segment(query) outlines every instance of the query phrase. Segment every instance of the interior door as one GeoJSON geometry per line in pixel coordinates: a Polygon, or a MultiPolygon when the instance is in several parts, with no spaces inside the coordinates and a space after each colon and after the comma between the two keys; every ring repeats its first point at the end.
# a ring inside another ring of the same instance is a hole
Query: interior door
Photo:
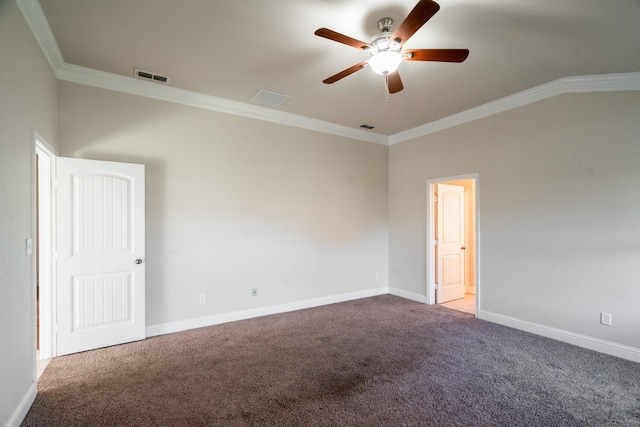
{"type": "Polygon", "coordinates": [[[57,162],[57,305],[57,355],[63,355],[138,340],[145,338],[145,224],[144,165],[58,157],[57,162]]]}
{"type": "Polygon", "coordinates": [[[438,242],[437,249],[437,277],[438,289],[436,302],[441,303],[457,299],[463,298],[465,291],[464,276],[465,264],[464,249],[465,234],[464,213],[464,187],[445,184],[437,184],[437,238],[438,242]]]}

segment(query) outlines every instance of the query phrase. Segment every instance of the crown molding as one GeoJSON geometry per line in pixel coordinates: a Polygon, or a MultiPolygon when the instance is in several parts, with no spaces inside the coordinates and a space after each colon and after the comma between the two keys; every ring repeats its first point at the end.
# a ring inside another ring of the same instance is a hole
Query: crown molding
{"type": "Polygon", "coordinates": [[[59,70],[57,76],[60,80],[126,93],[218,112],[251,118],[353,139],[380,144],[387,145],[389,138],[385,135],[379,134],[302,116],[240,102],[230,100],[138,79],[65,63],[59,70]]]}
{"type": "Polygon", "coordinates": [[[41,48],[55,75],[58,76],[58,70],[64,65],[64,60],[54,35],[38,0],[15,0],[34,36],[41,48]]]}
{"type": "Polygon", "coordinates": [[[38,0],[16,0],[20,9],[52,69],[56,77],[61,80],[176,103],[209,110],[251,118],[363,141],[386,145],[389,139],[386,135],[293,114],[245,103],[230,100],[141,80],[134,78],[65,63],[59,47],[38,0]]]}
{"type": "Polygon", "coordinates": [[[241,116],[383,145],[393,145],[516,108],[554,96],[571,93],[623,91],[640,91],[640,72],[584,76],[565,77],[443,118],[435,121],[388,136],[381,134],[245,103],[234,101],[129,77],[65,63],[59,47],[38,0],[15,0],[56,76],[60,80],[161,100],[213,111],[241,116]]]}
{"type": "Polygon", "coordinates": [[[391,135],[387,144],[393,145],[476,120],[562,94],[592,92],[631,91],[640,90],[640,72],[568,77],[559,79],[476,107],[414,128],[391,135]]]}

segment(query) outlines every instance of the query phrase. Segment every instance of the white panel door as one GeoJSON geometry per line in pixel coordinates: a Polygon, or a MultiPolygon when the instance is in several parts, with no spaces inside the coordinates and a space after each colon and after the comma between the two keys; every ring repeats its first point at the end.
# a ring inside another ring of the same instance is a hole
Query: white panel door
{"type": "Polygon", "coordinates": [[[437,280],[438,285],[437,304],[457,299],[463,298],[465,290],[464,279],[464,268],[465,264],[464,249],[465,234],[464,225],[464,187],[445,184],[437,184],[438,206],[437,237],[438,235],[437,280]]]}
{"type": "Polygon", "coordinates": [[[138,340],[145,338],[145,234],[144,165],[58,157],[57,162],[57,242],[57,355],[63,355],[138,340]]]}

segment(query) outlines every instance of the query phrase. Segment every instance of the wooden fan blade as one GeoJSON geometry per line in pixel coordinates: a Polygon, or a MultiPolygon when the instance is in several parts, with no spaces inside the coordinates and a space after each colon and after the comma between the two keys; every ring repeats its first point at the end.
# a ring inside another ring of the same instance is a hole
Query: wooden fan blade
{"type": "Polygon", "coordinates": [[[387,82],[388,88],[390,93],[396,93],[402,90],[403,90],[403,85],[398,71],[397,70],[387,75],[387,82]]]}
{"type": "Polygon", "coordinates": [[[469,49],[412,49],[402,52],[404,59],[410,61],[426,61],[449,62],[455,62],[459,63],[465,61],[469,54],[469,49]]]}
{"type": "Polygon", "coordinates": [[[331,84],[337,81],[362,69],[367,65],[368,61],[363,61],[332,76],[322,81],[326,84],[331,84]]]}
{"type": "Polygon", "coordinates": [[[431,0],[420,0],[401,24],[394,33],[389,42],[399,42],[400,46],[404,45],[411,36],[435,14],[439,10],[440,6],[435,2],[431,0]]]}
{"type": "Polygon", "coordinates": [[[316,30],[314,34],[318,36],[322,37],[350,46],[363,50],[372,49],[372,46],[369,44],[350,37],[326,28],[321,28],[316,30]]]}

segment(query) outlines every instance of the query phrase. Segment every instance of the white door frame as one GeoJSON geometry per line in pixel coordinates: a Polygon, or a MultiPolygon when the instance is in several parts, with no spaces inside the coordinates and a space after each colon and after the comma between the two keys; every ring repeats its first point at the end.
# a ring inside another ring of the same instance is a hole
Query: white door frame
{"type": "Polygon", "coordinates": [[[426,238],[426,276],[426,295],[428,304],[436,304],[436,298],[435,256],[434,243],[437,237],[435,234],[435,217],[433,214],[435,206],[434,191],[436,184],[461,180],[474,180],[475,200],[475,254],[476,261],[475,265],[476,277],[476,316],[480,309],[480,276],[479,225],[479,173],[473,173],[471,174],[461,175],[432,179],[428,180],[426,188],[427,193],[426,238]]]}
{"type": "MultiPolygon", "coordinates": [[[[55,180],[56,174],[56,162],[57,154],[41,136],[34,132],[35,153],[38,157],[37,167],[38,171],[37,175],[38,199],[37,207],[38,211],[38,232],[39,238],[35,239],[38,256],[39,313],[37,315],[40,323],[39,334],[36,338],[39,342],[39,360],[49,359],[56,355],[56,341],[54,337],[55,314],[56,276],[56,265],[54,259],[56,244],[55,226],[56,204],[55,180]]],[[[34,280],[34,297],[36,284],[34,280]]]]}

